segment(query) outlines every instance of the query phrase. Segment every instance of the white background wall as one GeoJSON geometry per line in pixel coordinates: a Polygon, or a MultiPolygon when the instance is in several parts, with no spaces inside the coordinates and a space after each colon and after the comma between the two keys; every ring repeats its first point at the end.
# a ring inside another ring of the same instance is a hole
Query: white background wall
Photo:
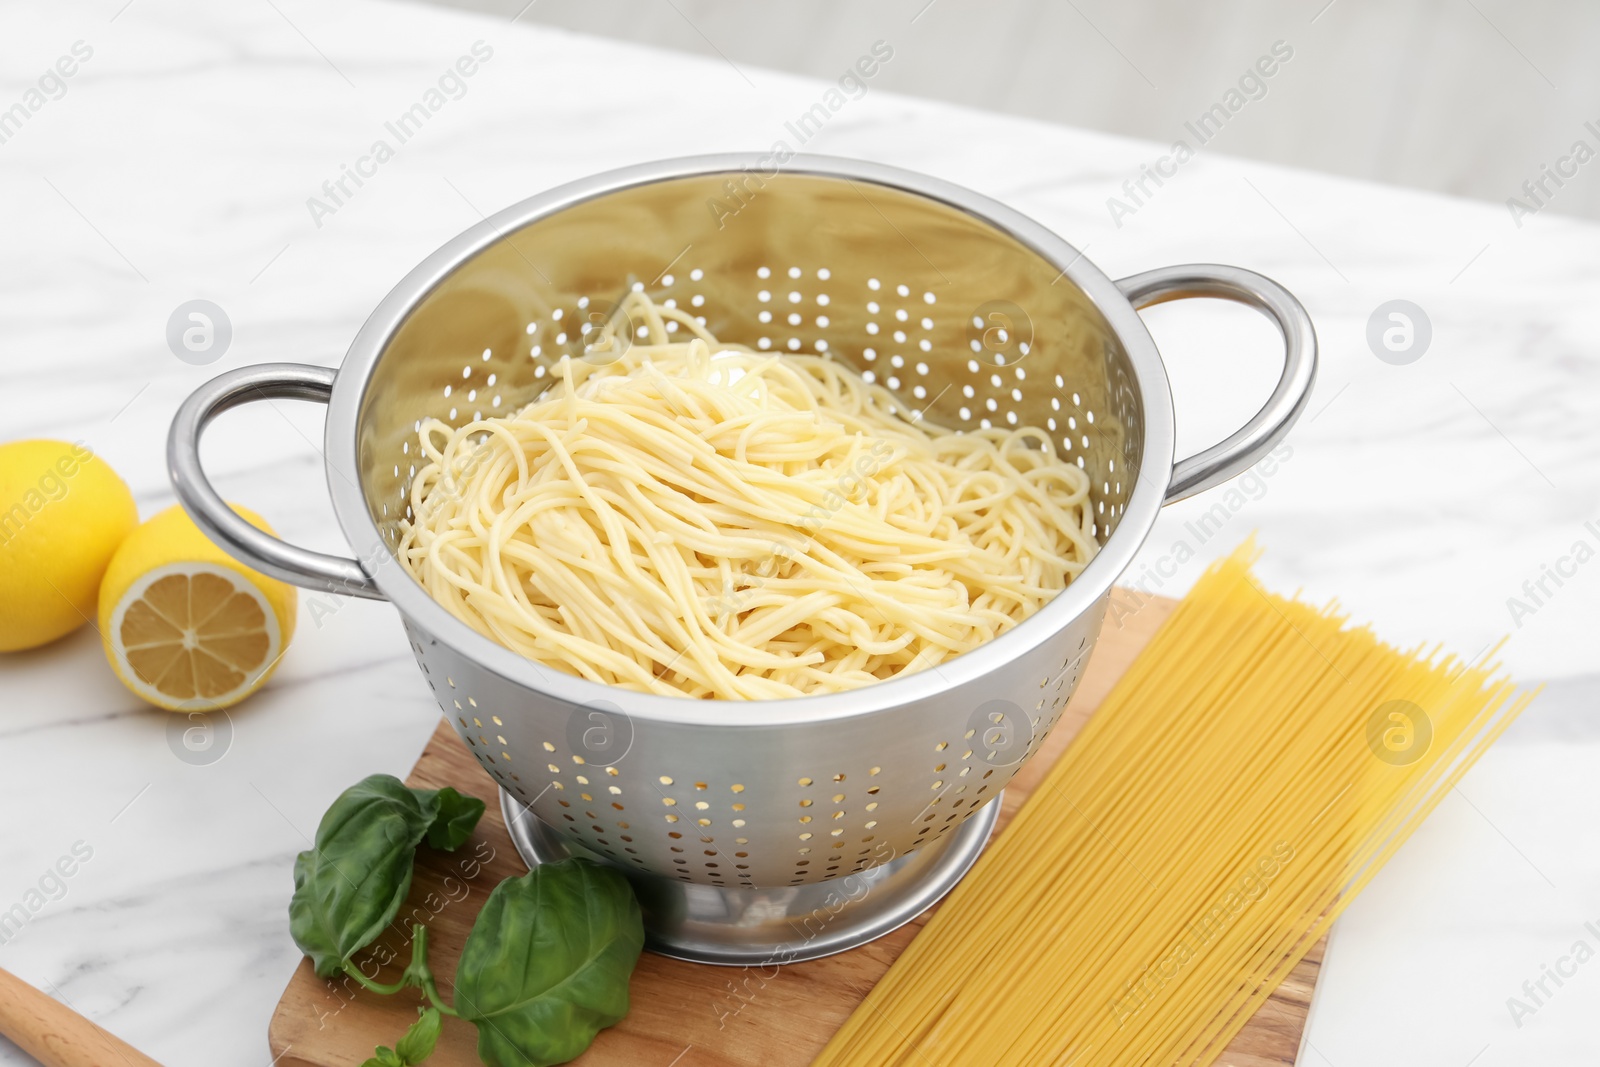
{"type": "MultiPolygon", "coordinates": [[[[878,37],[893,42],[897,56],[873,86],[1164,142],[1182,135],[1182,125],[1216,101],[1278,39],[1293,47],[1295,56],[1211,146],[1220,152],[1501,202],[1583,137],[1600,150],[1600,137],[1582,129],[1587,119],[1600,126],[1600,3],[1588,0],[1128,0],[884,0],[870,3],[828,0],[437,0],[529,21],[819,76],[836,76],[878,37]]],[[[1549,199],[1551,212],[1600,218],[1599,159],[1549,199]]]]}

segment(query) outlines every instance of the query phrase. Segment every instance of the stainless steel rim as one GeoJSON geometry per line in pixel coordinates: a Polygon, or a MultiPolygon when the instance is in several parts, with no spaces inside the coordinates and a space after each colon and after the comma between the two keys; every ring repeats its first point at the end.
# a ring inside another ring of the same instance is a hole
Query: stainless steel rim
{"type": "MultiPolygon", "coordinates": [[[[1166,497],[1173,459],[1174,417],[1169,385],[1155,344],[1132,305],[1112,281],[1073,246],[1038,223],[996,201],[938,179],[879,164],[820,156],[795,156],[782,172],[861,181],[916,193],[978,217],[1020,241],[1054,265],[1091,300],[1123,342],[1143,396],[1146,424],[1141,476],[1114,535],[1087,569],[1058,597],[1028,621],[987,645],[926,671],[854,691],[762,702],[762,725],[825,721],[866,715],[922,699],[982,675],[1047,640],[1068,621],[1091,608],[1127,568],[1149,532],[1166,497]]],[[[540,218],[581,202],[637,185],[703,174],[752,170],[764,164],[759,153],[691,157],[639,165],[570,183],[502,210],[453,239],[417,266],[385,297],[355,337],[333,387],[325,439],[334,510],[351,545],[362,558],[382,561],[371,572],[377,588],[414,624],[501,677],[575,704],[616,698],[614,689],[543,668],[481,635],[450,614],[392,560],[359,488],[356,429],[370,376],[390,337],[418,302],[457,267],[490,244],[540,218]]],[[[748,709],[738,702],[690,699],[629,692],[628,713],[635,718],[708,725],[748,721],[748,709]]]]}
{"type": "MultiPolygon", "coordinates": [[[[1282,286],[1242,268],[1205,264],[1166,267],[1114,283],[1065,241],[1030,219],[990,199],[943,181],[881,165],[826,157],[796,157],[783,172],[868,183],[921,196],[965,213],[1016,240],[1051,264],[1096,307],[1121,344],[1141,395],[1144,437],[1137,481],[1115,531],[1083,575],[1036,615],[997,640],[930,670],[856,691],[764,702],[762,722],[773,726],[864,717],[970,683],[1040,647],[1101,600],[1141,547],[1161,506],[1240,474],[1283,437],[1308,402],[1316,367],[1315,335],[1305,310],[1282,286]],[[1220,297],[1253,306],[1273,319],[1285,341],[1285,368],[1271,398],[1239,431],[1173,467],[1174,411],[1162,360],[1136,310],[1145,305],[1194,296],[1220,297]]],[[[313,587],[393,601],[404,617],[470,661],[515,684],[577,706],[616,695],[607,687],[546,669],[475,632],[438,604],[395,563],[374,522],[360,486],[357,432],[375,366],[395,332],[424,298],[457,268],[496,241],[538,219],[619,190],[685,177],[763,170],[763,158],[750,154],[697,157],[646,164],[571,183],[497,213],[440,248],[395,286],[361,328],[329,390],[327,369],[280,364],[229,372],[198,390],[180,409],[169,438],[169,466],[179,495],[200,524],[235,556],[266,571],[313,587]],[[198,439],[206,424],[222,410],[269,394],[329,400],[325,451],[334,508],[358,561],[312,553],[266,536],[232,513],[206,481],[198,459],[198,439]]],[[[642,719],[686,725],[725,725],[744,721],[744,703],[629,693],[630,713],[642,719]]]]}
{"type": "MultiPolygon", "coordinates": [[[[834,235],[811,248],[806,203],[849,201],[838,232],[866,238],[875,221],[845,222],[874,187],[956,226],[932,231],[937,240],[1003,244],[1018,287],[1052,291],[1050,326],[1066,328],[1081,314],[1093,324],[1054,383],[1072,403],[1036,393],[1033,412],[1070,451],[1091,446],[1090,432],[1122,445],[1101,456],[1105,546],[1083,575],[1032,618],[995,641],[924,672],[849,692],[760,703],[700,700],[618,691],[542,666],[478,634],[436,602],[398,564],[378,527],[404,513],[405,430],[431,405],[457,419],[451,388],[472,377],[474,362],[452,383],[415,387],[455,343],[419,330],[441,303],[487,276],[515,287],[534,278],[499,254],[515,232],[580,232],[605,253],[587,268],[595,278],[615,274],[618,259],[673,256],[675,237],[619,227],[633,205],[667,213],[744,171],[777,176],[753,154],[652,163],[573,183],[504,210],[440,248],[389,293],[355,338],[341,371],[283,363],[230,371],[202,387],[180,408],[168,442],[172,476],[185,505],[217,542],[249,565],[316,589],[392,600],[403,618],[423,675],[482,767],[538,816],[520,820],[521,802],[509,802],[508,820],[530,862],[585,847],[633,876],[658,950],[711,962],[750,963],[810,958],[869,940],[910,919],[955,883],[980,851],[998,810],[991,798],[1059,719],[1098,632],[1112,583],[1129,568],[1162,505],[1241,473],[1282,437],[1305,405],[1315,372],[1315,337],[1303,308],[1275,282],[1239,268],[1205,264],[1167,267],[1113,283],[1064,240],[1005,206],[944,182],[884,166],[804,156],[781,168],[801,196],[785,208],[801,229],[755,227],[710,262],[725,280],[744,254],[750,281],[770,276],[761,261],[787,245],[822,258],[850,245],[834,235]],[[200,469],[199,438],[208,422],[232,406],[272,395],[327,402],[327,483],[355,559],[313,553],[265,535],[227,508],[200,469]],[[1218,297],[1253,306],[1274,320],[1285,341],[1284,370],[1271,399],[1227,440],[1173,465],[1175,412],[1162,361],[1137,309],[1192,295],[1218,297]],[[829,906],[824,930],[786,926],[854,883],[872,890],[845,910],[829,906]],[[1075,392],[1079,374],[1089,387],[1114,387],[1116,405],[1075,392]],[[1096,423],[1096,408],[1134,435],[1106,438],[1096,423]],[[824,838],[804,810],[831,798],[824,838]],[[992,743],[985,722],[1031,727],[992,743]],[[612,714],[599,749],[589,740],[603,709],[612,714]],[[664,821],[641,835],[639,819],[648,810],[664,821]],[[1027,747],[996,762],[997,750],[1014,739],[1027,747]],[[735,851],[724,865],[722,848],[731,832],[735,851]],[[640,756],[619,769],[637,737],[640,756]]],[[[515,345],[495,344],[508,379],[521,390],[550,369],[534,336],[539,326],[526,307],[513,307],[515,345]]],[[[772,294],[749,283],[727,287],[732,307],[765,302],[772,294]]],[[[938,351],[974,377],[980,370],[944,333],[938,351]]],[[[477,356],[481,312],[460,317],[477,356]]],[[[861,248],[837,267],[876,264],[872,249],[861,248]]],[[[540,295],[545,330],[563,316],[540,295]]],[[[877,323],[857,319],[850,328],[871,336],[877,323]]],[[[729,334],[772,320],[751,315],[729,334]]],[[[880,283],[862,271],[863,293],[880,283]]],[[[701,302],[702,288],[678,294],[701,302]]]]}
{"type": "Polygon", "coordinates": [[[548,827],[508,792],[501,790],[501,810],[512,841],[529,868],[579,854],[614,867],[630,879],[644,912],[647,950],[692,962],[731,966],[779,965],[824,957],[870,942],[910,922],[954,888],[979,857],[998,819],[1004,791],[964,821],[954,832],[920,849],[850,875],[798,886],[750,889],[689,883],[613,865],[548,827]]]}

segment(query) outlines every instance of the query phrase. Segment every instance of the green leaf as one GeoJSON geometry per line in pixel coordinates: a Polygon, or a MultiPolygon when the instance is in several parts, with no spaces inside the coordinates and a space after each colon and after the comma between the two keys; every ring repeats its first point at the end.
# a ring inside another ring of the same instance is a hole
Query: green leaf
{"type": "Polygon", "coordinates": [[[584,1052],[600,1030],[617,1022],[628,1012],[628,982],[645,940],[640,911],[631,887],[621,873],[580,858],[539,865],[523,877],[504,880],[487,898],[463,949],[456,976],[455,1008],[478,1027],[478,1056],[490,1067],[540,1067],[567,1062],[584,1052]]]}
{"type": "Polygon", "coordinates": [[[438,813],[427,831],[427,842],[431,847],[448,851],[454,851],[467,841],[485,810],[485,803],[480,798],[464,796],[451,787],[444,787],[432,794],[437,799],[438,813]]]}
{"type": "Polygon", "coordinates": [[[372,942],[393,919],[405,899],[411,883],[416,847],[439,817],[442,802],[435,792],[411,790],[391,775],[374,775],[345,790],[323,816],[312,849],[298,855],[294,871],[295,887],[290,906],[291,933],[297,945],[312,959],[317,975],[327,978],[340,971],[353,954],[372,942]]]}
{"type": "Polygon", "coordinates": [[[425,837],[431,846],[453,851],[468,839],[485,809],[484,802],[447,787],[437,790],[411,789],[390,775],[372,775],[346,790],[323,815],[312,850],[300,854],[295,865],[295,891],[290,903],[291,935],[304,953],[312,958],[317,975],[330,978],[359,950],[372,942],[395,917],[409,890],[417,847],[425,837]]]}
{"type": "Polygon", "coordinates": [[[378,1046],[374,1056],[363,1063],[361,1067],[408,1067],[394,1051],[384,1046],[378,1046]]]}
{"type": "Polygon", "coordinates": [[[442,1030],[442,1016],[438,1009],[430,1007],[426,1009],[419,1009],[419,1018],[398,1041],[394,1051],[403,1067],[413,1067],[424,1062],[433,1052],[442,1030]]]}

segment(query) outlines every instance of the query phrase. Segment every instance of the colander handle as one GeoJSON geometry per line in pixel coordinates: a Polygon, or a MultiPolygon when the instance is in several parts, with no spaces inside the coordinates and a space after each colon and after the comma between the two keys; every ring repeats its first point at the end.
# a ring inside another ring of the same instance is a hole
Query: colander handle
{"type": "Polygon", "coordinates": [[[1284,370],[1273,392],[1261,409],[1241,428],[1221,442],[1176,463],[1165,501],[1170,504],[1212,487],[1245,472],[1282,440],[1304,409],[1310,397],[1316,374],[1317,348],[1313,324],[1303,305],[1286,289],[1263,275],[1238,267],[1214,264],[1185,264],[1156,269],[1119,280],[1116,285],[1136,310],[1173,300],[1197,297],[1221,298],[1253,307],[1272,319],[1278,327],[1285,344],[1284,370]]]}
{"type": "Polygon", "coordinates": [[[200,435],[217,415],[248,402],[279,398],[329,402],[337,370],[304,364],[276,363],[245,367],[224,373],[201,386],[182,403],[169,430],[167,454],[170,479],[183,506],[200,528],[220,547],[240,561],[265,574],[311,589],[372,599],[384,599],[377,586],[358,561],[295,546],[263,532],[235,513],[211,485],[200,464],[199,449],[200,435]]]}

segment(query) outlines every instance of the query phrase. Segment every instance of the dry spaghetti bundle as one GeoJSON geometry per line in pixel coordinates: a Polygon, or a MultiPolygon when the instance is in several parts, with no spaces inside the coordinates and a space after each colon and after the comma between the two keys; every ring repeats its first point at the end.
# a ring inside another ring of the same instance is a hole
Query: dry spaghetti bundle
{"type": "Polygon", "coordinates": [[[1087,474],[1055,454],[1045,430],[1026,428],[955,433],[927,427],[892,394],[834,359],[808,355],[770,355],[718,342],[691,316],[633,293],[583,360],[560,360],[550,389],[518,413],[451,427],[432,419],[421,426],[420,445],[429,462],[414,477],[399,558],[432,595],[473,628],[534,660],[606,684],[665,694],[741,699],[785,697],[853,688],[929,667],[992,639],[1037,611],[1081,571],[1095,552],[1087,474]]]}
{"type": "Polygon", "coordinates": [[[1152,641],[1011,824],[825,1049],[818,1065],[1108,1065],[1208,1064],[1413,830],[1527,702],[1488,666],[1391,648],[1338,613],[1265,593],[1249,572],[1255,551],[1248,545],[1206,574],[1152,641]]]}

